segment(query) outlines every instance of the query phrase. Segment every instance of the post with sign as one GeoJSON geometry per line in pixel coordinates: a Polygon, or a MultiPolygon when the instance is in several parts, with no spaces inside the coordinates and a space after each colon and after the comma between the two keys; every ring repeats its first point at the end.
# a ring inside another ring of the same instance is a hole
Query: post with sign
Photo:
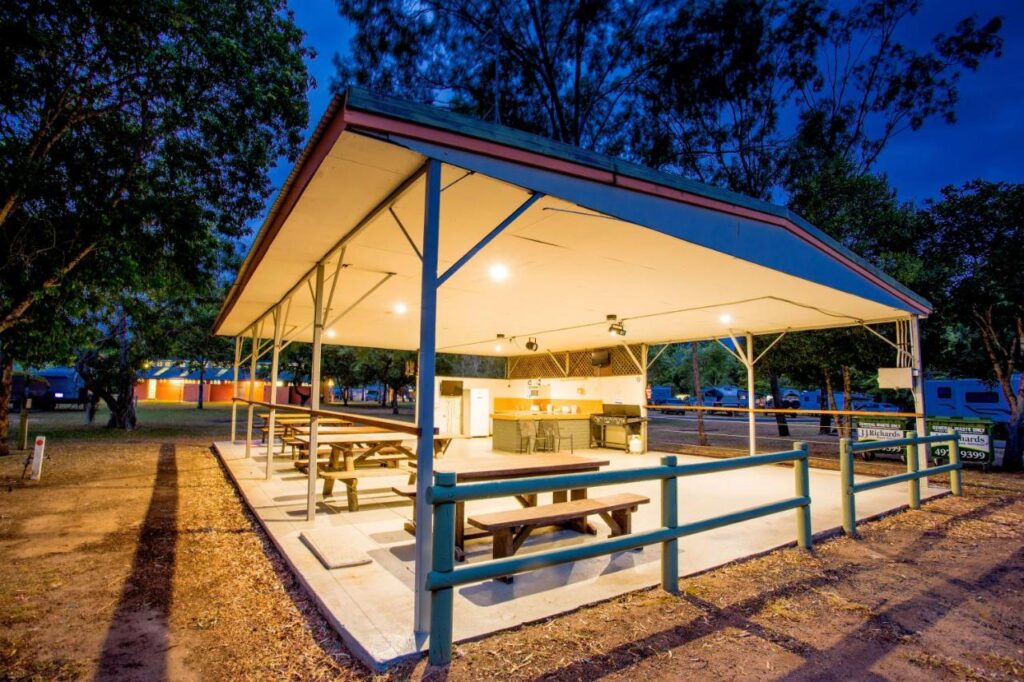
{"type": "Polygon", "coordinates": [[[37,481],[41,479],[41,472],[44,455],[45,443],[45,436],[37,436],[35,440],[34,452],[32,458],[30,479],[37,481]]]}

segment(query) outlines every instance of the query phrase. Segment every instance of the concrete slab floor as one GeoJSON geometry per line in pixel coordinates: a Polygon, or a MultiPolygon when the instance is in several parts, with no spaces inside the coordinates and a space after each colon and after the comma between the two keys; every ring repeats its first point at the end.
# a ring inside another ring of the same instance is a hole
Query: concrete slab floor
{"type": "MultiPolygon", "coordinates": [[[[322,497],[322,482],[318,484],[317,513],[314,525],[305,521],[306,476],[294,469],[290,456],[275,455],[273,478],[265,481],[265,446],[253,447],[254,458],[246,459],[243,445],[220,441],[214,445],[246,501],[307,590],[356,655],[374,669],[423,649],[426,645],[413,637],[414,538],[402,528],[412,516],[411,502],[390,492],[391,486],[407,482],[407,472],[367,480],[360,492],[360,512],[348,513],[342,484],[326,502],[322,497]],[[327,531],[338,534],[335,543],[371,557],[370,564],[328,570],[299,536],[314,527],[321,537],[327,531]]],[[[572,610],[579,606],[660,584],[660,546],[649,547],[518,575],[512,585],[494,581],[463,586],[455,591],[454,640],[464,640],[572,610]]],[[[789,466],[766,466],[679,479],[679,522],[685,523],[794,496],[793,472],[789,466]]],[[[680,539],[680,573],[687,575],[795,542],[795,512],[790,511],[680,539]]],[[[817,533],[841,526],[839,472],[810,469],[813,532],[817,533]]],[[[660,527],[659,482],[602,487],[600,494],[631,491],[651,498],[633,517],[634,532],[660,527]]],[[[867,518],[907,504],[906,485],[899,484],[857,494],[857,518],[867,518]]],[[[610,459],[611,470],[656,465],[663,453],[630,455],[609,450],[576,449],[576,454],[610,459]]],[[[565,531],[532,535],[519,552],[525,553],[592,541],[592,537],[565,531]]],[[[445,458],[480,456],[491,452],[489,437],[454,441],[445,458]]],[[[518,508],[513,498],[468,502],[467,514],[518,508]]],[[[466,543],[468,562],[489,560],[491,540],[483,538],[466,543]]],[[[591,518],[600,538],[608,536],[609,528],[598,518],[591,518]]],[[[922,491],[923,498],[943,493],[946,489],[932,487],[922,491]]],[[[680,455],[681,463],[700,462],[707,458],[680,455]]]]}

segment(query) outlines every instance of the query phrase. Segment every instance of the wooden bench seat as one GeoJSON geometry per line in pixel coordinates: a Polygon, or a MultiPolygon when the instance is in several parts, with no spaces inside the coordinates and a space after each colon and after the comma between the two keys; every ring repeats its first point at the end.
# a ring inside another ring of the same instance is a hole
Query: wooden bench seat
{"type": "MultiPolygon", "coordinates": [[[[493,558],[497,559],[514,555],[535,528],[562,525],[597,514],[609,525],[612,537],[631,533],[631,516],[639,506],[650,502],[649,497],[628,493],[622,493],[599,498],[587,498],[505,511],[480,514],[470,517],[467,522],[472,526],[493,533],[493,558]]],[[[502,581],[511,583],[511,577],[503,577],[502,581]]]]}
{"type": "Polygon", "coordinates": [[[349,512],[354,512],[359,510],[358,491],[359,480],[363,478],[400,475],[403,470],[389,467],[372,467],[370,468],[360,468],[350,471],[337,471],[320,469],[319,476],[325,479],[323,495],[325,499],[333,494],[334,481],[340,481],[345,484],[349,512]]]}

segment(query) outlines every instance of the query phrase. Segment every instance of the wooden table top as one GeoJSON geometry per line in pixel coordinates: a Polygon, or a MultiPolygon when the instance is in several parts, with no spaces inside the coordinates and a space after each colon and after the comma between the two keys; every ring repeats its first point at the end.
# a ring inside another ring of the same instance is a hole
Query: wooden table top
{"type": "MultiPolygon", "coordinates": [[[[391,431],[382,427],[347,425],[328,425],[318,427],[318,434],[370,433],[391,433],[391,431]]],[[[303,435],[308,436],[312,429],[307,425],[294,425],[289,428],[296,436],[303,435]]]]}
{"type": "Polygon", "coordinates": [[[589,420],[591,415],[579,413],[575,414],[569,413],[524,412],[507,413],[493,413],[490,415],[493,420],[504,421],[526,421],[530,420],[543,421],[589,420]]]}
{"type": "MultiPolygon", "coordinates": [[[[306,415],[284,414],[275,415],[275,422],[278,424],[295,423],[300,424],[309,422],[310,418],[306,415]]],[[[352,421],[341,417],[320,417],[318,421],[322,424],[326,423],[331,424],[348,424],[352,421]]],[[[256,416],[265,420],[269,420],[269,413],[263,413],[256,416]]]]}
{"type": "MultiPolygon", "coordinates": [[[[416,436],[409,434],[384,430],[378,427],[347,427],[346,431],[342,432],[319,434],[317,440],[319,445],[371,442],[398,442],[408,440],[414,440],[416,436]]],[[[295,441],[308,445],[310,440],[310,433],[295,435],[295,441]]]]}
{"type": "Polygon", "coordinates": [[[469,457],[450,457],[434,462],[434,472],[455,472],[459,481],[484,480],[538,476],[585,471],[594,471],[610,464],[608,460],[558,453],[535,453],[527,455],[489,455],[469,457]]]}

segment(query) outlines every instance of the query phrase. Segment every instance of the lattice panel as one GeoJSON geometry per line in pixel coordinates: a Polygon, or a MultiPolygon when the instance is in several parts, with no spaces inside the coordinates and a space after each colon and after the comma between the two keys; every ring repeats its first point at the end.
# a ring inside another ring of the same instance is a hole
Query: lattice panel
{"type": "MultiPolygon", "coordinates": [[[[637,375],[640,371],[623,346],[617,346],[604,349],[595,350],[610,350],[610,364],[605,367],[593,367],[591,360],[591,350],[553,353],[554,357],[546,353],[537,353],[511,357],[508,361],[508,378],[513,379],[557,378],[564,377],[616,376],[637,375]],[[564,372],[567,361],[568,373],[564,372]]],[[[634,344],[629,347],[635,358],[643,362],[641,344],[634,344]]]]}

